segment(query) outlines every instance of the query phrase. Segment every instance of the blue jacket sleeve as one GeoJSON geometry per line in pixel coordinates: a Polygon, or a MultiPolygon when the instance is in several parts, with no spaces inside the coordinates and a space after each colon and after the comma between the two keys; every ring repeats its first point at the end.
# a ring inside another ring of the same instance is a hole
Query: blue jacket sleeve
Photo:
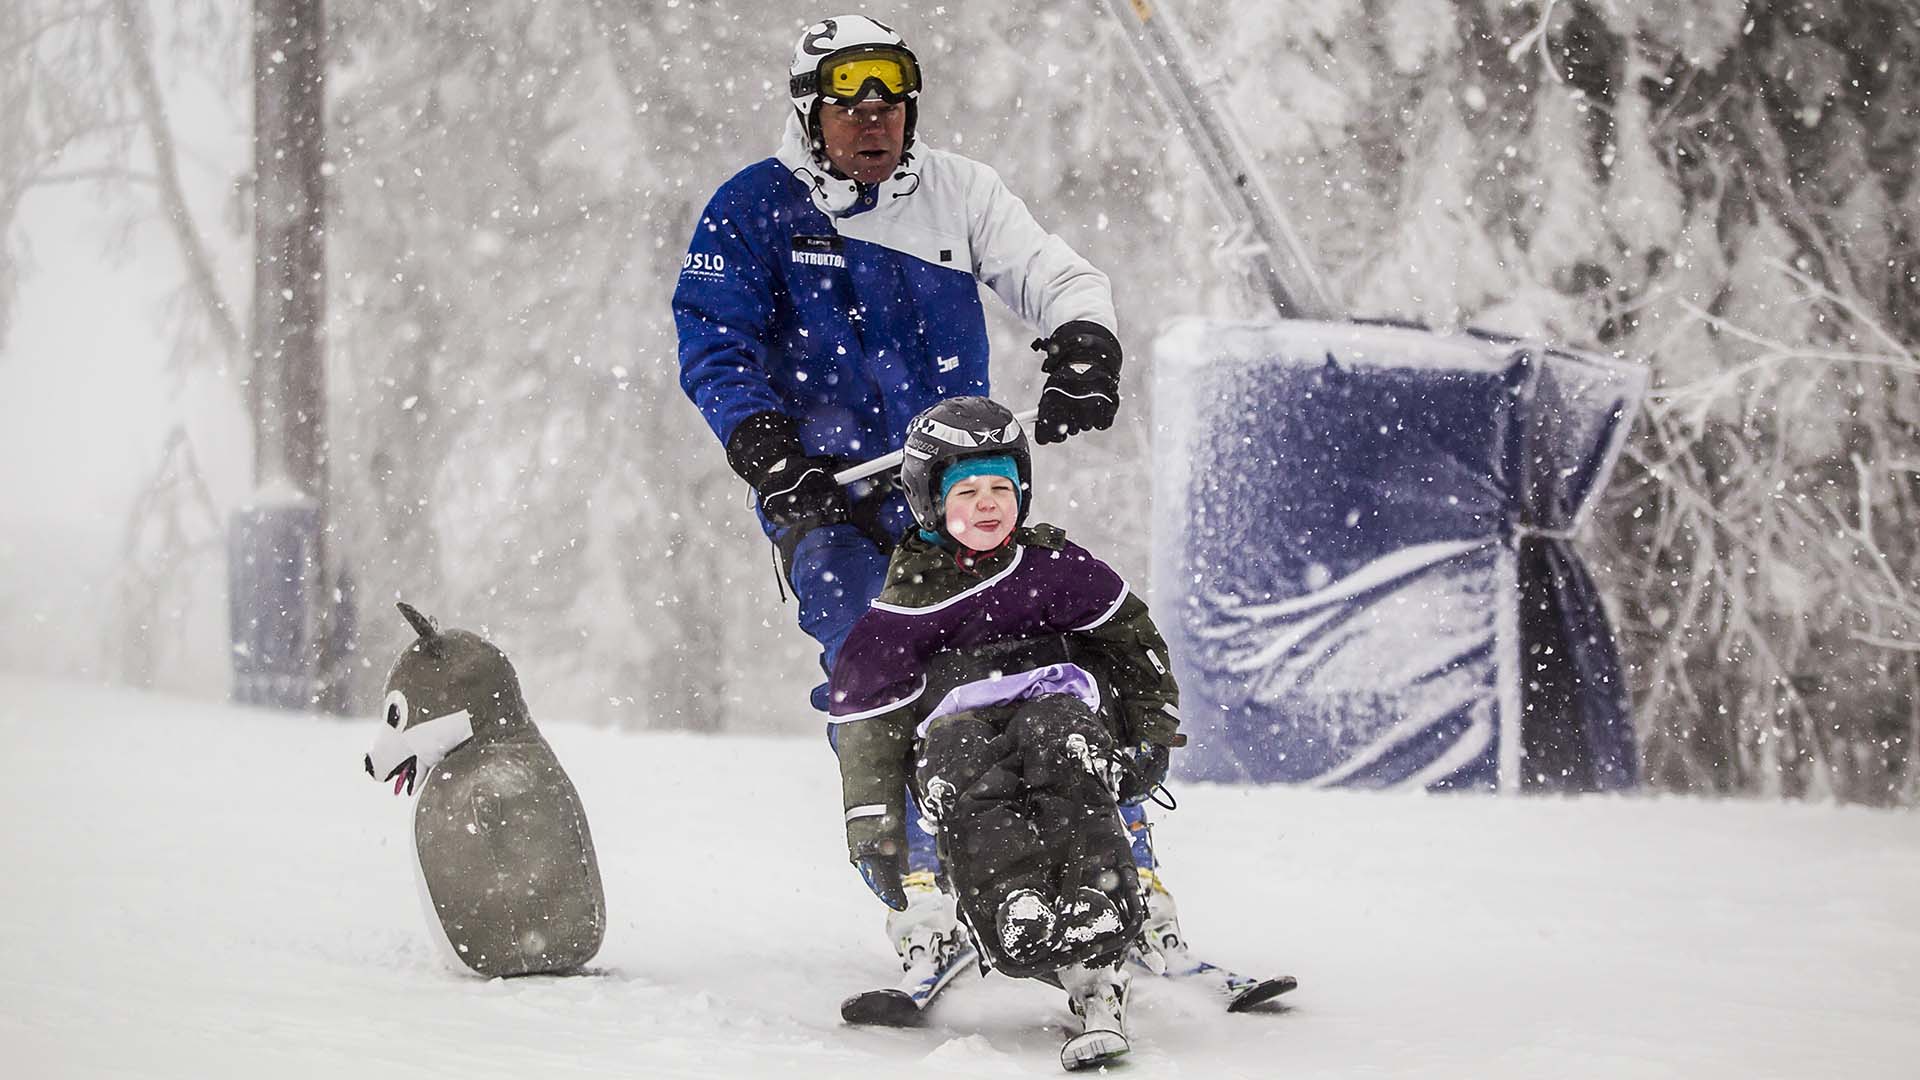
{"type": "Polygon", "coordinates": [[[782,400],[770,384],[767,368],[769,323],[774,303],[774,282],[767,263],[743,228],[743,216],[734,211],[724,187],[708,204],[689,244],[672,302],[677,331],[681,385],[723,445],[744,418],[763,411],[785,411],[782,400]]]}

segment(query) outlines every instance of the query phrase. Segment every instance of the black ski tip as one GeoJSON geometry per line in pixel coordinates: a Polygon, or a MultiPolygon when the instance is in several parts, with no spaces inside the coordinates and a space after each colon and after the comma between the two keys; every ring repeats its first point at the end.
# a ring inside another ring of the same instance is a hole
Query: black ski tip
{"type": "Polygon", "coordinates": [[[1298,984],[1295,977],[1287,975],[1265,980],[1243,990],[1232,999],[1227,1009],[1231,1013],[1245,1012],[1295,989],[1298,984]]]}
{"type": "Polygon", "coordinates": [[[925,1015],[909,994],[896,989],[887,988],[867,991],[852,996],[844,1000],[841,1007],[843,1022],[854,1025],[905,1027],[919,1026],[925,1023],[925,1015]]]}

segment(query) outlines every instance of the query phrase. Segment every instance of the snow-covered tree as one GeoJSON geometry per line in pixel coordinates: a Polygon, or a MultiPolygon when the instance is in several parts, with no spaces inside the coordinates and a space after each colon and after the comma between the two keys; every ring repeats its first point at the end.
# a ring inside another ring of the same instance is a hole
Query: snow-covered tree
{"type": "Polygon", "coordinates": [[[1274,101],[1293,118],[1270,126],[1244,115],[1276,176],[1302,195],[1301,220],[1357,311],[1539,334],[1648,362],[1656,380],[1652,401],[1592,538],[1632,666],[1649,773],[1657,784],[1687,789],[1833,795],[1870,802],[1912,799],[1919,783],[1915,686],[1920,585],[1916,402],[1915,85],[1920,36],[1905,4],[1874,2],[1623,3],[1618,0],[1416,0],[1289,5],[1247,0],[1197,20],[1246,101],[1274,101]]]}
{"type": "MultiPolygon", "coordinates": [[[[1919,28],[1896,0],[1237,0],[1209,6],[1176,4],[1291,219],[1352,313],[1533,333],[1648,363],[1656,390],[1586,545],[1624,637],[1650,777],[1672,789],[1819,794],[1872,802],[1916,799],[1920,633],[1920,337],[1919,28]]],[[[715,185],[773,149],[785,113],[784,62],[807,13],[762,0],[467,6],[331,4],[331,395],[336,549],[356,578],[363,694],[406,634],[386,605],[399,594],[450,620],[482,624],[515,654],[535,694],[614,723],[804,727],[813,651],[783,609],[741,486],[679,389],[668,300],[690,228],[715,185]]],[[[1040,455],[1042,509],[1141,581],[1152,426],[1144,359],[1164,317],[1254,311],[1181,134],[1165,122],[1105,14],[1080,0],[1009,5],[959,0],[892,14],[924,61],[921,137],[994,164],[1038,216],[1113,275],[1128,355],[1121,425],[1040,455]]],[[[41,42],[28,94],[0,94],[0,222],[85,104],[81,67],[112,73],[99,36],[49,52],[55,32],[30,18],[20,33],[41,42]]],[[[1028,332],[989,304],[999,394],[1018,405],[1038,391],[1028,332]]],[[[36,0],[28,10],[53,18],[103,9],[36,0]]],[[[100,138],[137,122],[125,95],[100,138]]],[[[234,38],[166,39],[182,50],[234,38]]]]}

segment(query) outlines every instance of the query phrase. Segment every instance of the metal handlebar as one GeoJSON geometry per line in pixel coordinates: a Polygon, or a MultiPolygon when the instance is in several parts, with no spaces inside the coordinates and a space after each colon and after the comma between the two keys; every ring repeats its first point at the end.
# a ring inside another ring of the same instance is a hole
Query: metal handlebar
{"type": "MultiPolygon", "coordinates": [[[[834,475],[836,483],[844,486],[899,466],[904,458],[904,450],[895,450],[890,453],[858,465],[851,466],[834,475]]],[[[1030,427],[1037,417],[1038,408],[1015,414],[1015,420],[1021,423],[1023,428],[1030,427]]]]}

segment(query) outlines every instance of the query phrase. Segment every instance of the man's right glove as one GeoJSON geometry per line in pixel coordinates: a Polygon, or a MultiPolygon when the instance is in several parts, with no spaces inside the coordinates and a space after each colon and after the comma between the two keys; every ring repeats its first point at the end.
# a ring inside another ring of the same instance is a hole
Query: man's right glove
{"type": "Polygon", "coordinates": [[[1110,428],[1118,408],[1121,349],[1117,338],[1104,326],[1079,319],[1062,324],[1050,337],[1034,341],[1033,348],[1046,354],[1042,369],[1047,375],[1039,402],[1033,437],[1041,444],[1055,443],[1082,431],[1110,428]]]}
{"type": "Polygon", "coordinates": [[[799,438],[797,426],[791,416],[768,410],[748,417],[735,428],[725,448],[731,468],[755,489],[763,515],[778,526],[834,524],[848,520],[850,509],[845,490],[834,481],[831,461],[806,455],[799,438]]]}

